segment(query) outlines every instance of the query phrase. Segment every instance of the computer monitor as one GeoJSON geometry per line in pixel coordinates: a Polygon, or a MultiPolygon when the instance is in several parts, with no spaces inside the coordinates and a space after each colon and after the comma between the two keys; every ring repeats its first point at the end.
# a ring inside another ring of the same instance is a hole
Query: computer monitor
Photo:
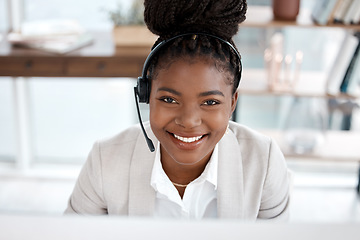
{"type": "Polygon", "coordinates": [[[198,221],[145,218],[116,217],[94,216],[74,216],[76,215],[58,216],[8,215],[0,215],[0,240],[77,240],[81,239],[88,240],[129,239],[140,240],[154,239],[159,240],[237,240],[241,239],[262,240],[320,240],[324,239],[329,240],[337,240],[342,239],[351,240],[360,239],[360,223],[345,223],[339,224],[333,223],[329,224],[323,223],[274,223],[266,221],[255,223],[247,223],[242,221],[230,219],[228,220],[204,220],[198,221]]]}

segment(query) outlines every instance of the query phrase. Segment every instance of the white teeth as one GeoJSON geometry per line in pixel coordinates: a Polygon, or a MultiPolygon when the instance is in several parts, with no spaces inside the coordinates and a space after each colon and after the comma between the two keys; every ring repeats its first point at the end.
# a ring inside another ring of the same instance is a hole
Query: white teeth
{"type": "Polygon", "coordinates": [[[191,143],[199,140],[203,137],[201,136],[194,137],[188,138],[179,136],[174,134],[174,137],[179,140],[187,143],[191,143]]]}

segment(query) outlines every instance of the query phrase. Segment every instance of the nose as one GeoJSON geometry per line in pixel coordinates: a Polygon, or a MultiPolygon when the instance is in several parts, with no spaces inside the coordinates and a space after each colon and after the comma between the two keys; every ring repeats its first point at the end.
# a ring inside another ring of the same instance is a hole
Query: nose
{"type": "Polygon", "coordinates": [[[175,119],[175,123],[185,128],[191,129],[201,125],[202,122],[200,109],[196,106],[189,105],[187,106],[182,106],[180,110],[179,110],[175,119]]]}

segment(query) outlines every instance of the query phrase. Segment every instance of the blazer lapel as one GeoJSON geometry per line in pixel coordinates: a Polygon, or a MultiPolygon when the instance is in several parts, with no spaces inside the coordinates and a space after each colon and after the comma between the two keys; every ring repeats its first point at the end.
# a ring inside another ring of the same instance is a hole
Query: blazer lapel
{"type": "MultiPolygon", "coordinates": [[[[245,215],[244,210],[244,197],[243,170],[241,154],[237,139],[230,130],[229,133],[225,134],[219,143],[218,183],[217,191],[218,203],[218,216],[221,218],[238,218],[242,219],[245,215]]],[[[156,193],[150,184],[153,165],[155,157],[155,152],[151,153],[148,148],[143,135],[139,134],[131,162],[130,171],[129,196],[129,216],[151,216],[154,212],[156,193]]],[[[157,146],[157,141],[148,124],[145,124],[149,136],[154,142],[154,146],[157,146]]]]}
{"type": "MultiPolygon", "coordinates": [[[[136,145],[131,162],[130,171],[129,196],[129,216],[149,216],[153,214],[154,210],[156,193],[150,184],[153,165],[155,157],[155,152],[150,152],[143,136],[141,132],[138,137],[136,145]]],[[[154,146],[157,146],[156,139],[152,133],[149,127],[147,125],[147,133],[154,142],[154,146]]]]}
{"type": "Polygon", "coordinates": [[[219,143],[219,152],[218,175],[218,186],[217,190],[218,204],[218,216],[221,218],[237,218],[241,219],[245,216],[244,209],[244,193],[243,172],[243,168],[241,154],[239,145],[237,140],[233,132],[229,131],[221,140],[219,143]]]}

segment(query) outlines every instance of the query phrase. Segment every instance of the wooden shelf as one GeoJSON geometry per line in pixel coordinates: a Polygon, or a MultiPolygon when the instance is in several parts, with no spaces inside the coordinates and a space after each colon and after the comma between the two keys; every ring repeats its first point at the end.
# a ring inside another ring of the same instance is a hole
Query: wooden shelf
{"type": "Polygon", "coordinates": [[[347,25],[339,24],[319,25],[314,22],[311,17],[311,9],[306,9],[304,8],[300,9],[300,11],[296,21],[282,21],[274,20],[273,12],[271,7],[257,6],[249,6],[248,9],[246,19],[243,23],[240,24],[240,28],[243,27],[258,27],[262,28],[277,27],[287,27],[291,26],[296,27],[335,27],[355,30],[360,32],[360,25],[347,25]]]}
{"type": "Polygon", "coordinates": [[[313,160],[326,160],[344,162],[360,162],[360,148],[357,146],[360,141],[360,132],[344,131],[327,131],[324,136],[325,137],[324,142],[317,147],[313,152],[304,154],[297,154],[292,151],[291,150],[285,140],[285,132],[280,130],[259,130],[264,134],[274,139],[279,145],[286,158],[297,158],[313,160]]]}
{"type": "Polygon", "coordinates": [[[111,32],[93,32],[94,40],[93,44],[63,55],[53,54],[37,50],[17,47],[12,46],[6,39],[0,42],[0,76],[9,76],[16,77],[20,76],[29,77],[137,77],[141,75],[143,65],[145,60],[151,49],[151,45],[147,46],[119,47],[115,46],[111,32]]]}
{"type": "Polygon", "coordinates": [[[300,74],[299,80],[294,89],[277,89],[273,90],[268,88],[267,76],[266,71],[262,69],[245,69],[243,74],[239,89],[239,94],[260,95],[270,95],[281,96],[288,95],[296,97],[308,97],[331,98],[338,98],[355,99],[360,96],[351,96],[346,94],[330,95],[326,92],[326,80],[327,76],[324,72],[314,71],[307,71],[300,74]]]}

